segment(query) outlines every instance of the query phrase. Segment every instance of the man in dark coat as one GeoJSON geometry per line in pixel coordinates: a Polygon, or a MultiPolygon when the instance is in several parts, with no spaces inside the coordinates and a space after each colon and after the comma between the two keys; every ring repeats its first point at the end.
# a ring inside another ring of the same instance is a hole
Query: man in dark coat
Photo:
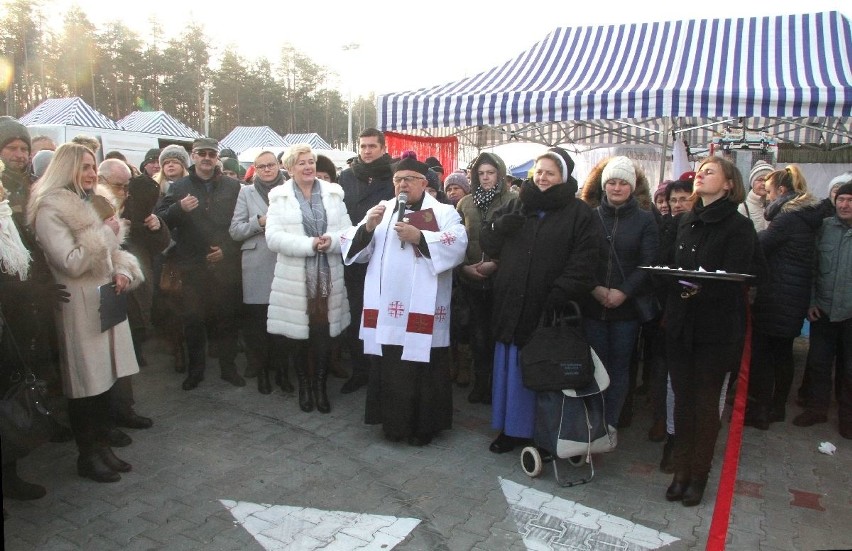
{"type": "MultiPolygon", "coordinates": [[[[395,197],[390,163],[391,159],[387,152],[383,133],[374,128],[367,128],[359,136],[359,156],[351,163],[350,167],[341,172],[338,181],[345,193],[344,201],[351,220],[356,221],[364,219],[368,210],[382,201],[395,197]]],[[[369,360],[363,350],[363,344],[359,337],[359,331],[363,306],[364,284],[367,268],[366,264],[352,264],[344,267],[344,277],[350,309],[351,322],[347,330],[346,336],[352,362],[352,377],[340,388],[343,394],[356,391],[367,383],[368,376],[369,360]]]]}
{"type": "Polygon", "coordinates": [[[229,229],[240,188],[240,182],[222,175],[217,166],[218,141],[208,138],[201,138],[194,141],[191,158],[194,164],[189,170],[190,175],[173,183],[154,212],[168,224],[175,242],[175,254],[180,267],[183,284],[183,311],[185,335],[189,359],[188,375],[182,386],[184,390],[192,390],[203,380],[206,362],[207,329],[215,339],[222,379],[236,386],[245,386],[245,381],[237,372],[235,362],[237,350],[237,314],[241,301],[241,273],[239,248],[229,235],[229,229]]]}

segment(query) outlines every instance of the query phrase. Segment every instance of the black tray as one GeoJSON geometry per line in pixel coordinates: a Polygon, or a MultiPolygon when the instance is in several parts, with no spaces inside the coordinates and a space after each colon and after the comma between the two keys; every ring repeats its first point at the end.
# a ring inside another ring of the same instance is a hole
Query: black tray
{"type": "Polygon", "coordinates": [[[675,276],[691,278],[707,279],[729,281],[744,281],[755,278],[756,276],[749,274],[721,272],[715,272],[692,270],[678,269],[656,266],[640,266],[637,268],[659,275],[675,276]]]}

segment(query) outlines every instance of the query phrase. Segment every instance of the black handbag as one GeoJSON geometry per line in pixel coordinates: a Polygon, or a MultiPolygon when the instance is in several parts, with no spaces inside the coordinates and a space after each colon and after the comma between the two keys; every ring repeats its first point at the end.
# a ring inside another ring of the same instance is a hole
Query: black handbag
{"type": "MultiPolygon", "coordinates": [[[[53,429],[51,418],[52,413],[47,404],[48,396],[46,382],[38,378],[21,359],[21,369],[10,376],[12,384],[0,401],[0,437],[2,437],[2,460],[3,464],[23,457],[36,448],[50,439],[53,429]]],[[[5,319],[1,315],[3,326],[3,331],[8,332],[9,339],[20,358],[20,353],[5,319]]]]}
{"type": "Polygon", "coordinates": [[[533,333],[529,341],[519,352],[523,385],[532,391],[554,391],[568,389],[584,388],[594,380],[594,364],[592,359],[591,350],[581,326],[580,308],[575,302],[571,302],[574,312],[573,317],[565,312],[552,314],[551,316],[543,315],[539,326],[533,333]]]}

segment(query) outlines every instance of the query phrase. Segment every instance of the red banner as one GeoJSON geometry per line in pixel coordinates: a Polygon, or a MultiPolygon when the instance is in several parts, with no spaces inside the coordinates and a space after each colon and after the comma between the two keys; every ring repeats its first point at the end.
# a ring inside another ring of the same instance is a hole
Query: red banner
{"type": "Polygon", "coordinates": [[[432,137],[408,135],[392,132],[384,132],[387,151],[391,157],[398,158],[405,151],[410,150],[416,152],[418,161],[423,161],[430,156],[438,159],[444,169],[444,177],[458,169],[458,139],[454,137],[432,137]]]}

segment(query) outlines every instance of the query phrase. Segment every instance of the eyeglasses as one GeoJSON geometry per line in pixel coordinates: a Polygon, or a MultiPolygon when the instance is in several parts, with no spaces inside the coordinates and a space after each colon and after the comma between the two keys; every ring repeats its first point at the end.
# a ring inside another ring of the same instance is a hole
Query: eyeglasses
{"type": "Polygon", "coordinates": [[[218,156],[218,152],[213,150],[197,150],[193,151],[193,153],[200,157],[215,158],[219,157],[218,156]]]}
{"type": "Polygon", "coordinates": [[[689,203],[693,200],[692,199],[691,197],[683,197],[679,198],[672,198],[667,201],[671,204],[684,204],[689,203]]]}
{"type": "Polygon", "coordinates": [[[266,170],[277,169],[279,164],[275,163],[269,163],[267,164],[257,164],[255,165],[255,169],[259,171],[266,170]]]}
{"type": "Polygon", "coordinates": [[[426,178],[422,176],[404,176],[402,177],[393,177],[393,183],[398,184],[404,182],[407,184],[409,184],[416,180],[426,180],[426,178]]]}

